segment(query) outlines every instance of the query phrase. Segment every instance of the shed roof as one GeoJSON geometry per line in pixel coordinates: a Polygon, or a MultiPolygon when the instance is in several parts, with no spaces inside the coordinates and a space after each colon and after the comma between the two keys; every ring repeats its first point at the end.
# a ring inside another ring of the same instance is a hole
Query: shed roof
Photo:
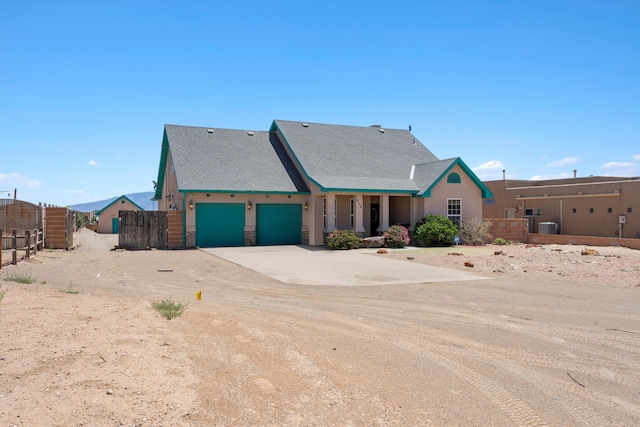
{"type": "Polygon", "coordinates": [[[95,213],[96,216],[100,216],[100,214],[119,201],[123,200],[123,199],[131,203],[132,204],[141,211],[142,211],[146,210],[144,209],[140,206],[134,202],[125,195],[121,195],[123,196],[118,197],[106,206],[100,210],[95,213]]]}

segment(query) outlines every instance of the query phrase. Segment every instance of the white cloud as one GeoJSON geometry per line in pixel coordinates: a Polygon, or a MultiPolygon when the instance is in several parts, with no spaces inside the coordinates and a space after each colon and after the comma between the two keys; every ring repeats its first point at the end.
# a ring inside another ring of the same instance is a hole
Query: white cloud
{"type": "Polygon", "coordinates": [[[633,156],[633,160],[640,161],[640,154],[635,155],[633,156]]]}
{"type": "Polygon", "coordinates": [[[490,161],[473,168],[471,169],[475,172],[473,173],[477,172],[489,170],[495,170],[499,169],[500,170],[504,169],[504,165],[501,161],[493,160],[491,161],[490,161]]]}
{"type": "Polygon", "coordinates": [[[485,163],[475,167],[471,169],[478,177],[481,180],[491,180],[502,179],[502,172],[505,168],[504,164],[498,160],[492,160],[485,163]]]}
{"type": "Polygon", "coordinates": [[[609,162],[604,164],[599,167],[601,169],[612,169],[627,168],[631,168],[635,167],[635,163],[629,162],[609,162]]]}
{"type": "Polygon", "coordinates": [[[581,157],[573,156],[575,157],[566,157],[560,160],[554,161],[548,164],[547,167],[553,168],[557,168],[562,167],[580,162],[582,160],[581,157]]]}
{"type": "Polygon", "coordinates": [[[600,166],[599,169],[606,171],[604,174],[606,176],[633,176],[638,175],[639,171],[638,168],[638,164],[633,162],[609,162],[600,166]]]}
{"type": "Polygon", "coordinates": [[[557,174],[536,175],[530,178],[530,180],[534,180],[536,181],[541,180],[562,179],[573,177],[573,175],[566,173],[559,173],[557,174]]]}
{"type": "Polygon", "coordinates": [[[20,174],[14,173],[4,174],[0,173],[0,185],[3,190],[11,190],[15,188],[20,189],[35,190],[39,189],[40,185],[41,185],[40,181],[28,177],[20,174]]]}
{"type": "Polygon", "coordinates": [[[99,165],[97,161],[93,160],[89,160],[89,162],[87,164],[90,166],[97,166],[99,165]]]}
{"type": "Polygon", "coordinates": [[[76,194],[80,194],[83,193],[83,190],[66,189],[65,188],[64,192],[76,194]]]}

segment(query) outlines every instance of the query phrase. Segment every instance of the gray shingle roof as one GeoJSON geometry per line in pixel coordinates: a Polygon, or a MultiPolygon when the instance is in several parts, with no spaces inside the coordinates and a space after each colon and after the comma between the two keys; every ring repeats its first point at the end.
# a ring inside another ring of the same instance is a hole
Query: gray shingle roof
{"type": "Polygon", "coordinates": [[[170,125],[164,125],[180,190],[244,192],[310,192],[302,178],[285,152],[278,138],[274,135],[264,131],[254,131],[252,136],[248,131],[213,128],[213,133],[208,133],[208,128],[170,125]]]}
{"type": "Polygon", "coordinates": [[[421,188],[416,182],[410,179],[412,165],[437,162],[438,158],[431,152],[407,130],[307,123],[278,120],[273,122],[281,131],[307,176],[325,189],[378,190],[413,192],[418,192],[421,188]]]}
{"type": "Polygon", "coordinates": [[[452,164],[458,160],[457,158],[452,158],[434,162],[418,164],[416,166],[414,177],[416,183],[420,189],[417,195],[423,195],[426,191],[452,164]]]}

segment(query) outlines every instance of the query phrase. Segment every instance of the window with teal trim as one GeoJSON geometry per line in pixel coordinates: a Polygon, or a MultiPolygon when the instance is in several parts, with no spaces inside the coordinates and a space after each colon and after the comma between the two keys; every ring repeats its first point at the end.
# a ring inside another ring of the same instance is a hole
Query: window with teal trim
{"type": "Polygon", "coordinates": [[[459,184],[461,183],[461,179],[459,174],[454,172],[453,172],[449,174],[447,178],[447,183],[459,184]]]}

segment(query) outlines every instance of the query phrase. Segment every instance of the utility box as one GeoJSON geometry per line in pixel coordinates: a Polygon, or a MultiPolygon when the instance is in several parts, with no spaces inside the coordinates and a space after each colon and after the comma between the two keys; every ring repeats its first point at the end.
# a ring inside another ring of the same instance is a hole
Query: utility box
{"type": "Polygon", "coordinates": [[[552,222],[543,222],[539,223],[539,234],[556,234],[557,232],[558,227],[556,223],[552,222]]]}

